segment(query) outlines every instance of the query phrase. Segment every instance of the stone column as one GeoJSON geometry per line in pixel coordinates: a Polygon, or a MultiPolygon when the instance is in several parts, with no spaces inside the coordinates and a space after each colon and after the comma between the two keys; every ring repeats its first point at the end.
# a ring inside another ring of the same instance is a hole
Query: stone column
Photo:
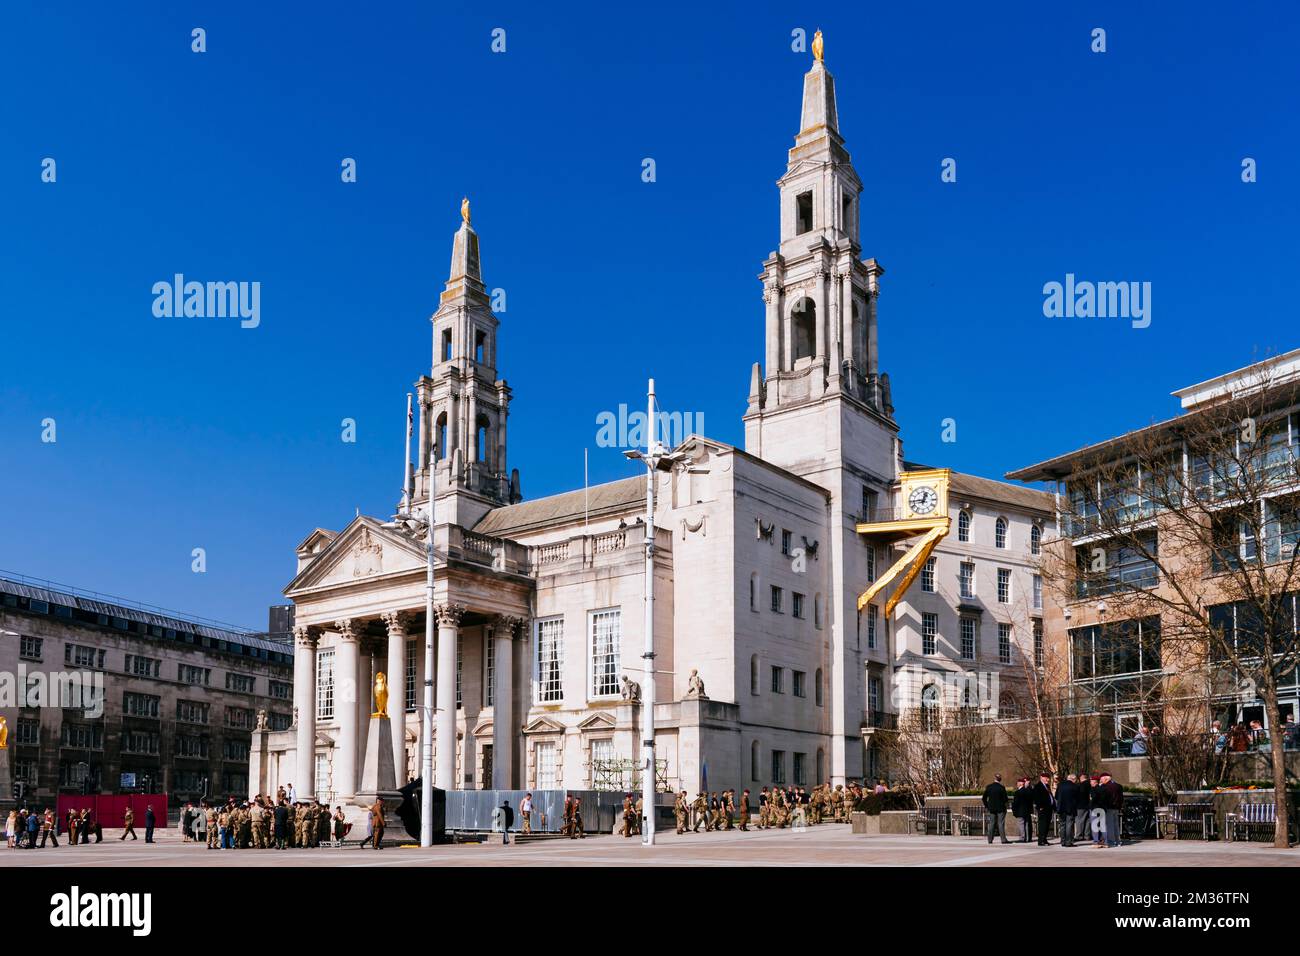
{"type": "Polygon", "coordinates": [[[515,637],[522,620],[516,617],[500,616],[490,623],[491,651],[495,656],[493,701],[493,774],[491,785],[494,790],[512,789],[514,726],[513,704],[514,700],[513,648],[515,637]]]}
{"type": "Polygon", "coordinates": [[[295,777],[292,781],[299,799],[310,799],[315,793],[316,654],[318,639],[316,628],[298,624],[294,629],[295,636],[294,685],[294,709],[296,728],[296,766],[295,777]]]}
{"type": "Polygon", "coordinates": [[[358,622],[352,619],[337,621],[335,627],[340,637],[337,653],[337,663],[335,712],[338,716],[339,736],[333,768],[337,802],[342,802],[355,797],[357,786],[357,757],[359,748],[358,737],[359,723],[358,719],[359,645],[358,622]]]}
{"type": "Polygon", "coordinates": [[[779,306],[778,302],[779,296],[778,290],[774,286],[770,286],[763,291],[766,313],[766,365],[765,372],[766,376],[774,377],[781,368],[781,351],[779,306]]]}
{"type": "Polygon", "coordinates": [[[435,608],[438,624],[436,704],[436,762],[435,785],[444,790],[459,789],[456,779],[456,732],[457,728],[456,687],[456,655],[459,625],[464,615],[464,607],[456,604],[443,604],[435,608]]]}
{"type": "Polygon", "coordinates": [[[386,675],[389,689],[388,712],[390,717],[392,745],[397,780],[399,787],[406,783],[405,737],[406,657],[407,628],[410,616],[401,612],[391,612],[383,616],[388,636],[386,675]]]}
{"type": "Polygon", "coordinates": [[[839,379],[842,369],[842,357],[844,345],[842,337],[843,321],[842,323],[843,305],[841,297],[841,287],[837,280],[838,276],[833,274],[831,284],[827,292],[830,305],[826,323],[829,346],[829,378],[834,381],[839,379]]]}
{"type": "MultiPolygon", "coordinates": [[[[827,273],[824,268],[817,271],[817,296],[816,300],[817,320],[815,327],[815,347],[816,365],[824,366],[827,354],[826,343],[826,333],[828,329],[829,314],[827,290],[827,273]]],[[[816,384],[820,387],[823,383],[817,380],[816,384]]]]}
{"type": "Polygon", "coordinates": [[[428,471],[431,452],[435,439],[435,425],[430,404],[430,391],[427,383],[422,379],[417,386],[417,398],[419,409],[418,457],[416,463],[416,479],[413,490],[414,497],[423,497],[428,487],[428,471]]]}
{"type": "Polygon", "coordinates": [[[856,369],[862,360],[855,345],[855,330],[853,324],[853,292],[851,274],[851,270],[840,275],[842,305],[841,310],[841,335],[844,353],[843,359],[851,363],[856,369]]]}

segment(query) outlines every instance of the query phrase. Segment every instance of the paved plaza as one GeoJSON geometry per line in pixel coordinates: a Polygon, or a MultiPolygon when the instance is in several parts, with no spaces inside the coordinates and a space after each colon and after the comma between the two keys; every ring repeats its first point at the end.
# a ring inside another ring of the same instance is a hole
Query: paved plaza
{"type": "Polygon", "coordinates": [[[0,852],[0,867],[49,868],[76,866],[154,866],[254,867],[270,866],[383,867],[418,866],[801,866],[1017,866],[1084,867],[1096,865],[1170,868],[1219,866],[1272,867],[1300,865],[1300,849],[1280,850],[1261,844],[1150,840],[1114,849],[1039,847],[1031,844],[991,845],[979,838],[924,836],[854,836],[846,826],[822,825],[797,834],[788,830],[690,834],[661,833],[653,851],[640,847],[639,839],[605,835],[581,840],[549,840],[503,847],[499,842],[440,846],[425,850],[412,847],[387,847],[380,851],[350,847],[341,849],[212,851],[182,842],[174,830],[157,835],[155,845],[118,841],[116,833],[97,845],[0,852]]]}

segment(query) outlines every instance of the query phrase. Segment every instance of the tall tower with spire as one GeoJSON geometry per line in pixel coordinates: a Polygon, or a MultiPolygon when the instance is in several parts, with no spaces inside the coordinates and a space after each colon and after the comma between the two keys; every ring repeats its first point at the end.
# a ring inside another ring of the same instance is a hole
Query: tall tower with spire
{"type": "Polygon", "coordinates": [[[874,577],[877,555],[855,530],[867,511],[891,502],[902,456],[887,377],[878,371],[876,305],[882,268],[874,259],[861,259],[862,186],[839,131],[835,83],[823,60],[824,44],[819,30],[813,45],[814,61],[804,78],[800,127],[780,180],[780,245],[765,261],[760,276],[766,308],[765,364],[753,364],[745,423],[745,451],[821,485],[830,495],[830,541],[814,572],[823,576],[831,637],[828,659],[826,712],[830,723],[832,777],[837,781],[861,775],[865,751],[862,734],[868,672],[883,674],[887,638],[876,650],[860,637],[866,630],[856,606],[857,595],[874,577]]]}
{"type": "Polygon", "coordinates": [[[801,456],[820,457],[827,447],[819,439],[807,448],[793,440],[804,431],[811,405],[835,415],[856,415],[886,429],[895,429],[887,376],[878,374],[876,302],[882,269],[874,259],[860,259],[861,198],[864,190],[839,131],[834,79],[823,61],[823,41],[819,30],[813,44],[814,62],[804,78],[800,129],[789,152],[787,170],[778,183],[780,199],[780,246],[766,258],[761,278],[766,306],[765,368],[754,365],[746,421],[746,450],[798,472],[801,456]]]}
{"type": "Polygon", "coordinates": [[[414,501],[427,502],[432,477],[429,466],[431,453],[436,460],[435,496],[438,521],[470,527],[491,508],[520,500],[518,470],[507,470],[507,422],[511,393],[506,381],[497,378],[497,335],[499,323],[482,280],[478,235],[471,226],[469,200],[461,203],[462,224],[454,236],[450,272],[436,312],[432,316],[433,348],[431,372],[416,382],[420,412],[419,451],[415,474],[414,501]]]}

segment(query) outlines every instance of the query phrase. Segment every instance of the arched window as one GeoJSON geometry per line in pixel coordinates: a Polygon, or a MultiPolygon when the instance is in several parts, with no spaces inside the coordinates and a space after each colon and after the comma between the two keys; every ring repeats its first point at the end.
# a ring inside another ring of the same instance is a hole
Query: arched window
{"type": "Polygon", "coordinates": [[[939,726],[940,699],[938,685],[930,683],[923,688],[921,696],[921,710],[920,714],[922,729],[926,731],[936,731],[939,726]]]}
{"type": "Polygon", "coordinates": [[[817,668],[815,675],[815,700],[816,706],[823,706],[823,669],[817,668]]]}
{"type": "Polygon", "coordinates": [[[759,693],[759,659],[757,654],[751,656],[750,667],[750,684],[751,688],[750,693],[756,697],[759,693]]]}
{"type": "Polygon", "coordinates": [[[751,779],[756,782],[760,780],[760,749],[759,742],[756,740],[751,743],[751,779]]]}
{"type": "Polygon", "coordinates": [[[1031,555],[1039,555],[1041,552],[1041,528],[1036,524],[1031,527],[1030,538],[1031,555]]]}
{"type": "Polygon", "coordinates": [[[794,304],[791,314],[793,359],[797,360],[814,356],[816,344],[816,306],[812,299],[805,297],[800,299],[794,304]]]}
{"type": "Polygon", "coordinates": [[[1007,521],[1000,516],[995,523],[995,547],[1002,549],[1006,549],[1007,527],[1007,521]]]}
{"type": "Polygon", "coordinates": [[[958,538],[959,542],[970,542],[971,517],[970,513],[965,510],[960,510],[958,517],[958,538]]]}
{"type": "Polygon", "coordinates": [[[436,424],[436,459],[441,460],[448,458],[447,435],[447,414],[444,412],[438,416],[436,424]]]}

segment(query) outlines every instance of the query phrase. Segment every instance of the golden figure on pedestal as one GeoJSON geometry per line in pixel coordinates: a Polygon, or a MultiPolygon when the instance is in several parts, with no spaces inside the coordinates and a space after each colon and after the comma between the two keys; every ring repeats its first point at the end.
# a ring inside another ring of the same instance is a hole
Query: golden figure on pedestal
{"type": "Polygon", "coordinates": [[[467,197],[463,197],[461,205],[461,213],[463,221],[466,225],[470,225],[470,205],[467,197]]]}
{"type": "Polygon", "coordinates": [[[812,46],[812,51],[816,61],[822,61],[824,53],[824,42],[821,30],[816,30],[812,46]]]}
{"type": "Polygon", "coordinates": [[[377,673],[374,682],[373,691],[376,710],[371,714],[372,718],[388,717],[386,706],[389,698],[388,682],[385,673],[381,671],[377,673]]]}
{"type": "Polygon", "coordinates": [[[4,750],[7,749],[8,732],[7,721],[5,717],[0,716],[0,750],[4,750]]]}

